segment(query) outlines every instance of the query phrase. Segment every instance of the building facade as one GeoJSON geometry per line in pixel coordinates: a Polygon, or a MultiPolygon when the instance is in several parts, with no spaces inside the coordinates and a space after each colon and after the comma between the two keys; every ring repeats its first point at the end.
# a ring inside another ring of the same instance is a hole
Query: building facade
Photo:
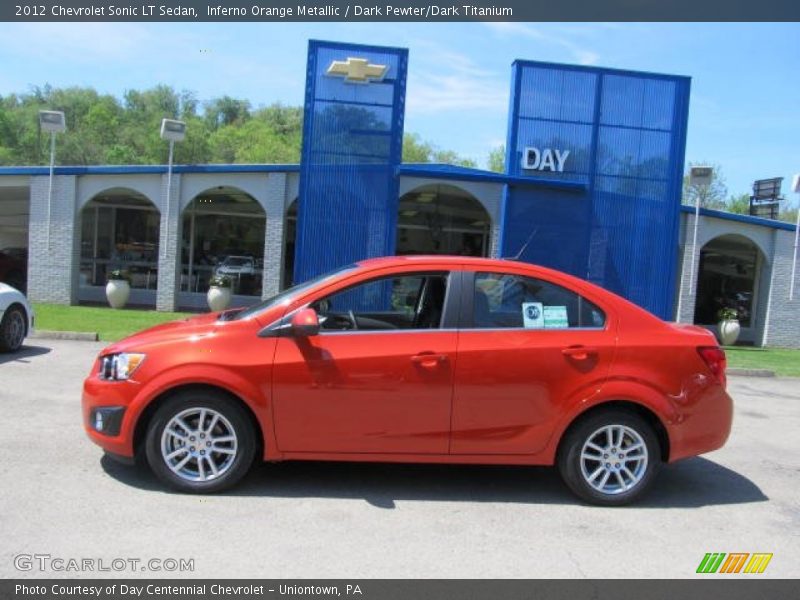
{"type": "Polygon", "coordinates": [[[691,244],[695,214],[680,205],[690,81],[684,77],[522,61],[513,63],[505,174],[445,165],[400,163],[408,54],[402,49],[311,41],[309,48],[302,157],[300,165],[176,165],[170,179],[164,166],[57,167],[52,182],[45,167],[0,167],[0,248],[27,249],[27,292],[32,301],[68,304],[105,302],[104,287],[111,269],[124,269],[131,275],[132,303],[161,310],[204,309],[209,279],[218,272],[233,278],[235,305],[245,305],[339,265],[372,256],[391,254],[453,254],[514,257],[566,271],[619,293],[661,317],[714,328],[720,307],[736,308],[742,325],[741,341],[758,345],[800,347],[800,326],[790,318],[800,307],[800,299],[789,300],[794,234],[790,224],[714,211],[701,210],[697,246],[691,244]]]}

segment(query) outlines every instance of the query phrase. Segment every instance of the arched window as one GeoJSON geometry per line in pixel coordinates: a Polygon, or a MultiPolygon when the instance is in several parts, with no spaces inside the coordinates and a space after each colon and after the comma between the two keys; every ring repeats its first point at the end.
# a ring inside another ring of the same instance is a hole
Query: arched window
{"type": "MultiPolygon", "coordinates": [[[[95,195],[81,210],[81,248],[80,277],[81,299],[92,301],[105,297],[92,289],[106,286],[108,276],[112,270],[122,270],[128,272],[132,289],[153,290],[157,288],[159,254],[160,212],[147,196],[128,188],[118,187],[105,190],[95,195]]],[[[135,295],[136,303],[155,303],[155,296],[153,292],[149,295],[135,295]]]]}
{"type": "Polygon", "coordinates": [[[252,196],[238,188],[230,186],[219,186],[205,190],[195,196],[184,211],[182,228],[180,292],[206,294],[211,276],[224,275],[231,279],[233,294],[244,296],[261,296],[262,288],[266,217],[263,208],[252,196]]]}
{"type": "Polygon", "coordinates": [[[752,327],[755,323],[757,285],[760,267],[762,262],[759,249],[751,240],[739,235],[723,235],[708,242],[700,251],[694,322],[703,325],[715,325],[719,320],[717,312],[723,308],[734,308],[737,312],[739,321],[742,327],[752,327]]]}
{"type": "Polygon", "coordinates": [[[490,251],[491,218],[479,201],[471,194],[454,185],[424,185],[405,194],[400,198],[399,207],[396,253],[400,255],[419,254],[437,254],[479,256],[488,256],[490,251]]]}

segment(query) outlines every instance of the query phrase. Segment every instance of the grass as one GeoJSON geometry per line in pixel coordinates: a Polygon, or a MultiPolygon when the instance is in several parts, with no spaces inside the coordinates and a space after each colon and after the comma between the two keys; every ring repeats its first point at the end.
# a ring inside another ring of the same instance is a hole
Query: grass
{"type": "Polygon", "coordinates": [[[97,332],[102,341],[116,341],[143,329],[165,322],[185,318],[193,313],[173,312],[159,312],[152,310],[130,309],[113,309],[105,307],[83,306],[67,306],[35,303],[34,308],[36,316],[36,328],[42,330],[89,332],[97,332]]]}
{"type": "Polygon", "coordinates": [[[800,350],[746,347],[728,347],[724,348],[727,356],[728,366],[738,368],[768,369],[775,371],[776,375],[781,376],[800,377],[800,350]]]}

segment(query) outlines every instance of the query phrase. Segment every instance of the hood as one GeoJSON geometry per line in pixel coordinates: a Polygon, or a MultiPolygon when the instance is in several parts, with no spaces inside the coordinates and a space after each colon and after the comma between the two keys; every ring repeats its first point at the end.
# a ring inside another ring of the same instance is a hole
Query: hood
{"type": "Polygon", "coordinates": [[[193,337],[201,337],[213,334],[221,326],[225,326],[228,322],[217,321],[221,313],[208,313],[180,320],[163,323],[136,333],[112,344],[103,350],[101,354],[113,353],[131,350],[140,350],[150,346],[177,341],[185,341],[193,337]]]}
{"type": "Polygon", "coordinates": [[[5,283],[1,282],[0,283],[0,293],[7,292],[15,292],[19,294],[21,294],[21,292],[15,288],[5,283]]]}

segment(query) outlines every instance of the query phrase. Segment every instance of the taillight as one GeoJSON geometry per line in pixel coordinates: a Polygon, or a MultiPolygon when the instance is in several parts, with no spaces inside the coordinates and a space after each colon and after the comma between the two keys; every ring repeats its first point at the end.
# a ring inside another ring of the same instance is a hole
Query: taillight
{"type": "Polygon", "coordinates": [[[726,368],[727,364],[725,352],[721,347],[717,346],[697,347],[699,354],[719,383],[726,387],[726,368]]]}

